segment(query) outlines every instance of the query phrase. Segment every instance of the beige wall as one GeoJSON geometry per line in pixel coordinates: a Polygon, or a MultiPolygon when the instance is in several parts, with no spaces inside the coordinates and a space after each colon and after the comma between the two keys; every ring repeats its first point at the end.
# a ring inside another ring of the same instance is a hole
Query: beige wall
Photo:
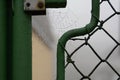
{"type": "Polygon", "coordinates": [[[48,47],[43,43],[42,39],[38,38],[38,36],[34,33],[36,32],[32,31],[32,46],[33,44],[32,49],[32,71],[33,75],[32,78],[33,76],[32,80],[53,80],[52,77],[52,53],[48,47]]]}

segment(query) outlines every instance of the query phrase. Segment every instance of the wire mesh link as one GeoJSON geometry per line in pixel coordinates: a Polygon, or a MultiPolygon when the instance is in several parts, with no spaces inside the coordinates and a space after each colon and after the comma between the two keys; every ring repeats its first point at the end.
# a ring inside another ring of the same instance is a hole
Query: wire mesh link
{"type": "MultiPolygon", "coordinates": [[[[115,73],[119,78],[116,80],[120,80],[120,75],[117,71],[108,61],[108,60],[113,53],[120,44],[110,33],[109,35],[109,32],[103,28],[104,24],[105,23],[109,20],[114,16],[116,15],[120,15],[120,11],[119,13],[114,7],[110,1],[111,0],[102,0],[100,1],[100,5],[104,2],[108,2],[108,3],[113,11],[115,12],[112,14],[104,20],[99,20],[98,18],[99,24],[98,26],[97,24],[97,28],[94,28],[96,29],[89,34],[88,35],[88,36],[82,39],[83,38],[73,38],[69,40],[76,41],[77,40],[84,41],[84,43],[82,44],[74,50],[71,54],[69,53],[68,52],[65,48],[65,47],[62,46],[62,43],[60,43],[62,47],[66,53],[67,55],[67,59],[66,57],[67,61],[66,59],[67,64],[66,62],[65,66],[65,70],[69,64],[72,64],[73,66],[76,70],[82,77],[80,80],[85,80],[83,79],[91,80],[90,76],[91,78],[91,76],[97,69],[102,63],[106,63],[115,73]],[[92,50],[94,54],[100,61],[98,63],[88,75],[83,74],[83,72],[76,66],[75,61],[72,60],[72,56],[80,49],[84,46],[85,45],[86,45],[92,50]],[[109,36],[116,44],[112,50],[110,52],[105,59],[101,58],[100,56],[91,45],[89,42],[91,36],[92,36],[98,31],[101,30],[107,34],[107,36],[109,36]]],[[[97,18],[93,13],[92,16],[95,16],[93,17],[97,18]]]]}

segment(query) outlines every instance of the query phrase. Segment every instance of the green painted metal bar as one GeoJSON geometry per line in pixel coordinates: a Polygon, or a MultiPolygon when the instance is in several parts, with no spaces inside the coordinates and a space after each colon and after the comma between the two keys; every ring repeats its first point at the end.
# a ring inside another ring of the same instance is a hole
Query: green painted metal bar
{"type": "Polygon", "coordinates": [[[13,54],[12,58],[13,56],[12,65],[13,63],[12,68],[13,72],[12,73],[12,80],[32,80],[32,40],[31,42],[32,38],[31,36],[32,36],[31,32],[32,34],[31,28],[32,24],[31,26],[31,16],[24,13],[24,0],[13,0],[13,10],[14,14],[13,19],[13,40],[12,38],[13,42],[13,52],[12,56],[13,54]]]}
{"type": "Polygon", "coordinates": [[[12,0],[6,0],[7,13],[6,11],[7,15],[7,21],[6,19],[7,24],[5,25],[7,25],[6,29],[7,27],[6,32],[7,36],[6,34],[7,40],[6,44],[7,44],[6,50],[7,54],[6,56],[7,60],[6,58],[7,63],[6,68],[7,66],[6,72],[7,70],[7,77],[6,75],[7,80],[12,80],[12,73],[11,75],[12,69],[12,29],[13,17],[12,4],[12,0]]]}
{"type": "Polygon", "coordinates": [[[61,8],[66,6],[67,2],[67,0],[45,0],[46,6],[46,8],[61,8]]]}
{"type": "Polygon", "coordinates": [[[59,40],[58,42],[57,49],[57,80],[65,80],[65,56],[64,52],[65,52],[63,48],[63,46],[64,48],[68,40],[74,37],[78,36],[82,36],[88,34],[92,31],[94,30],[98,23],[99,15],[99,4],[100,0],[92,0],[92,8],[91,15],[91,19],[90,23],[85,26],[86,27],[71,30],[67,32],[64,34],[63,35],[59,40]]]}
{"type": "Polygon", "coordinates": [[[0,80],[6,80],[6,73],[7,75],[6,70],[6,26],[7,22],[6,24],[7,17],[7,13],[6,15],[7,9],[6,4],[6,0],[0,0],[0,80]]]}

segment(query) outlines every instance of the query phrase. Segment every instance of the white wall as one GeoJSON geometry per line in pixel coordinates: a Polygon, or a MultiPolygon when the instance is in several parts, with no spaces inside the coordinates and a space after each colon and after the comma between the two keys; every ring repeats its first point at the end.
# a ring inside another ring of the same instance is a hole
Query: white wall
{"type": "MultiPolygon", "coordinates": [[[[54,72],[56,72],[55,69],[56,71],[56,47],[57,41],[63,33],[69,30],[74,28],[83,27],[88,23],[89,23],[91,15],[91,0],[68,0],[68,3],[66,8],[64,9],[47,9],[47,15],[45,16],[33,17],[33,29],[38,33],[39,37],[42,37],[43,41],[53,50],[54,58],[54,72]]],[[[89,48],[85,46],[85,47],[77,51],[76,55],[73,56],[73,60],[77,60],[76,61],[77,66],[81,69],[81,71],[87,75],[99,61],[98,57],[97,59],[96,57],[89,48]]],[[[99,54],[101,57],[105,58],[111,50],[115,45],[115,43],[102,31],[97,31],[99,32],[95,33],[89,42],[99,54]]],[[[105,64],[102,64],[98,69],[91,77],[94,80],[116,80],[117,78],[113,71],[105,64]]],[[[107,22],[105,23],[103,27],[118,41],[119,41],[120,37],[119,38],[120,28],[120,16],[118,16],[116,15],[107,22]]],[[[109,60],[112,63],[110,64],[114,64],[115,69],[120,73],[120,66],[119,64],[120,56],[119,52],[120,48],[119,46],[114,52],[114,53],[109,60]]],[[[101,6],[101,13],[100,20],[104,20],[113,13],[113,12],[107,3],[108,2],[104,2],[101,6]]],[[[69,66],[66,70],[66,80],[78,80],[81,78],[70,64],[69,66]]],[[[83,42],[75,42],[69,41],[71,42],[67,44],[67,49],[71,52],[78,46],[83,42]],[[68,45],[72,45],[72,47],[70,46],[68,45]]],[[[120,11],[120,0],[110,0],[114,6],[117,11],[120,11]]],[[[55,80],[56,76],[56,74],[55,73],[53,74],[54,80],[55,80]]],[[[52,58],[51,61],[53,60],[52,58]]]]}

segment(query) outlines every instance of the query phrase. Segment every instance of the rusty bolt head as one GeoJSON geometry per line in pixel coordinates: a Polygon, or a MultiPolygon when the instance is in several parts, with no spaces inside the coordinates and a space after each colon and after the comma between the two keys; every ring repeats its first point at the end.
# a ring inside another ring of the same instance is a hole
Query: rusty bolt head
{"type": "Polygon", "coordinates": [[[37,8],[43,8],[44,6],[43,2],[38,2],[37,6],[39,7],[37,8]]]}

